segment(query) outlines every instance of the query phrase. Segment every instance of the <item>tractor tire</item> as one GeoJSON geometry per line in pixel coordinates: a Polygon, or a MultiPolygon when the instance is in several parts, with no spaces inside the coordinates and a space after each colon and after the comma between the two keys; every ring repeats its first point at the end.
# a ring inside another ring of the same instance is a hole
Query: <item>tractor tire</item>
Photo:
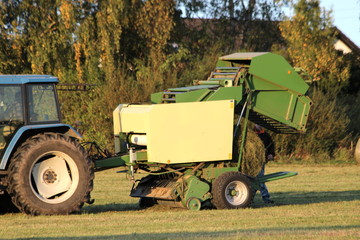
{"type": "Polygon", "coordinates": [[[12,158],[9,168],[8,183],[8,190],[13,202],[22,212],[32,215],[62,215],[80,211],[85,202],[90,202],[90,193],[93,188],[93,183],[94,175],[93,164],[84,150],[76,140],[63,134],[55,133],[42,133],[34,136],[30,138],[19,147],[12,158]]]}
{"type": "Polygon", "coordinates": [[[214,206],[218,209],[231,209],[246,208],[250,206],[253,198],[253,192],[251,188],[251,184],[248,178],[239,172],[226,172],[216,178],[212,186],[212,192],[213,198],[212,202],[214,206]]]}

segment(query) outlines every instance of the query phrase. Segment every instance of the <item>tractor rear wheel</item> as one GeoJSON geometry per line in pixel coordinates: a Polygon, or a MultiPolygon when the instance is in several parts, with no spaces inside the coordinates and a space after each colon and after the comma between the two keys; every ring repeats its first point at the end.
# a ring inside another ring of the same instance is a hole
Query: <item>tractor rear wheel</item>
{"type": "Polygon", "coordinates": [[[215,180],[212,186],[213,204],[217,209],[230,209],[245,208],[250,206],[253,197],[253,193],[251,189],[251,184],[248,178],[239,172],[225,172],[216,179],[215,180]]]}
{"type": "Polygon", "coordinates": [[[8,191],[14,204],[23,212],[33,215],[51,215],[68,214],[79,211],[85,202],[90,202],[90,193],[93,188],[93,182],[94,176],[93,169],[93,165],[87,154],[77,141],[63,134],[55,133],[46,133],[36,135],[30,138],[19,147],[13,157],[10,164],[8,177],[9,181],[8,191]]]}

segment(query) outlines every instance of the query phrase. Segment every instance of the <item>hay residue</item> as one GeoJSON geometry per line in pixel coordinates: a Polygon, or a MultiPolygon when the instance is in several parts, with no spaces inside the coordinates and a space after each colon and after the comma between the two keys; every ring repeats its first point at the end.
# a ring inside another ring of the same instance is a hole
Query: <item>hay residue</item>
{"type": "MultiPolygon", "coordinates": [[[[261,140],[253,130],[253,124],[249,123],[247,133],[247,138],[244,149],[244,155],[242,161],[241,168],[241,172],[244,174],[255,177],[259,173],[261,169],[263,164],[265,164],[265,149],[263,144],[261,140]]],[[[237,140],[234,145],[234,156],[233,160],[237,162],[239,154],[239,150],[241,145],[241,137],[242,129],[239,129],[239,137],[237,137],[237,140]]]]}

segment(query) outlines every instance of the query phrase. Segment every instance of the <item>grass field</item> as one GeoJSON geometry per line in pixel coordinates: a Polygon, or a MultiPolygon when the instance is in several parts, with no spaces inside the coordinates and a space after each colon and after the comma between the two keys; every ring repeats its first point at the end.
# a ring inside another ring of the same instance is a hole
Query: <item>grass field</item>
{"type": "Polygon", "coordinates": [[[116,173],[116,169],[96,173],[95,187],[92,196],[96,200],[94,204],[85,206],[81,214],[66,216],[46,216],[32,217],[20,213],[0,215],[0,239],[144,239],[281,239],[360,239],[360,165],[333,166],[317,165],[310,166],[296,165],[279,165],[271,163],[267,168],[267,173],[285,170],[297,171],[299,175],[295,177],[272,182],[267,184],[273,199],[276,203],[272,206],[264,205],[257,195],[253,208],[236,210],[209,210],[193,211],[156,206],[141,211],[137,206],[137,200],[128,196],[131,185],[122,173],[116,173]]]}

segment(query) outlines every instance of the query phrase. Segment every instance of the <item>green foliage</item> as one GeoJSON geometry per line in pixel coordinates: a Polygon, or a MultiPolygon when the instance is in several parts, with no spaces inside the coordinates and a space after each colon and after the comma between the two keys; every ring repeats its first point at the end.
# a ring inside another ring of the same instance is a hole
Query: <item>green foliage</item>
{"type": "Polygon", "coordinates": [[[349,67],[343,56],[335,50],[333,45],[335,41],[335,34],[333,27],[331,16],[331,12],[321,9],[319,0],[312,1],[300,0],[293,6],[296,14],[290,19],[279,24],[281,33],[287,44],[287,51],[293,66],[299,66],[303,68],[312,76],[314,81],[318,81],[317,85],[326,91],[337,91],[348,82],[349,74],[349,67]]]}
{"type": "Polygon", "coordinates": [[[360,131],[360,124],[359,126],[360,118],[360,95],[347,95],[343,100],[345,105],[348,106],[347,111],[347,115],[348,115],[350,119],[349,128],[349,132],[351,132],[355,133],[355,137],[359,137],[360,131]]]}
{"type": "Polygon", "coordinates": [[[222,53],[221,46],[217,45],[213,45],[208,48],[208,52],[203,54],[192,54],[189,56],[187,56],[187,63],[183,67],[178,75],[178,86],[182,86],[191,85],[193,80],[202,80],[207,79],[209,75],[214,69],[214,64],[222,53]]]}
{"type": "Polygon", "coordinates": [[[353,95],[357,94],[360,90],[360,80],[359,82],[360,76],[360,55],[358,54],[347,54],[343,57],[345,57],[345,59],[350,66],[350,74],[349,83],[345,88],[345,92],[353,95]]]}
{"type": "Polygon", "coordinates": [[[349,120],[346,114],[346,110],[339,100],[335,99],[328,93],[324,94],[324,93],[318,90],[314,90],[311,96],[315,104],[313,106],[312,111],[309,116],[309,126],[308,124],[309,131],[307,139],[303,139],[306,140],[300,144],[304,146],[303,148],[313,154],[323,151],[331,153],[334,149],[340,142],[346,138],[347,131],[347,127],[349,123],[349,120]]]}

